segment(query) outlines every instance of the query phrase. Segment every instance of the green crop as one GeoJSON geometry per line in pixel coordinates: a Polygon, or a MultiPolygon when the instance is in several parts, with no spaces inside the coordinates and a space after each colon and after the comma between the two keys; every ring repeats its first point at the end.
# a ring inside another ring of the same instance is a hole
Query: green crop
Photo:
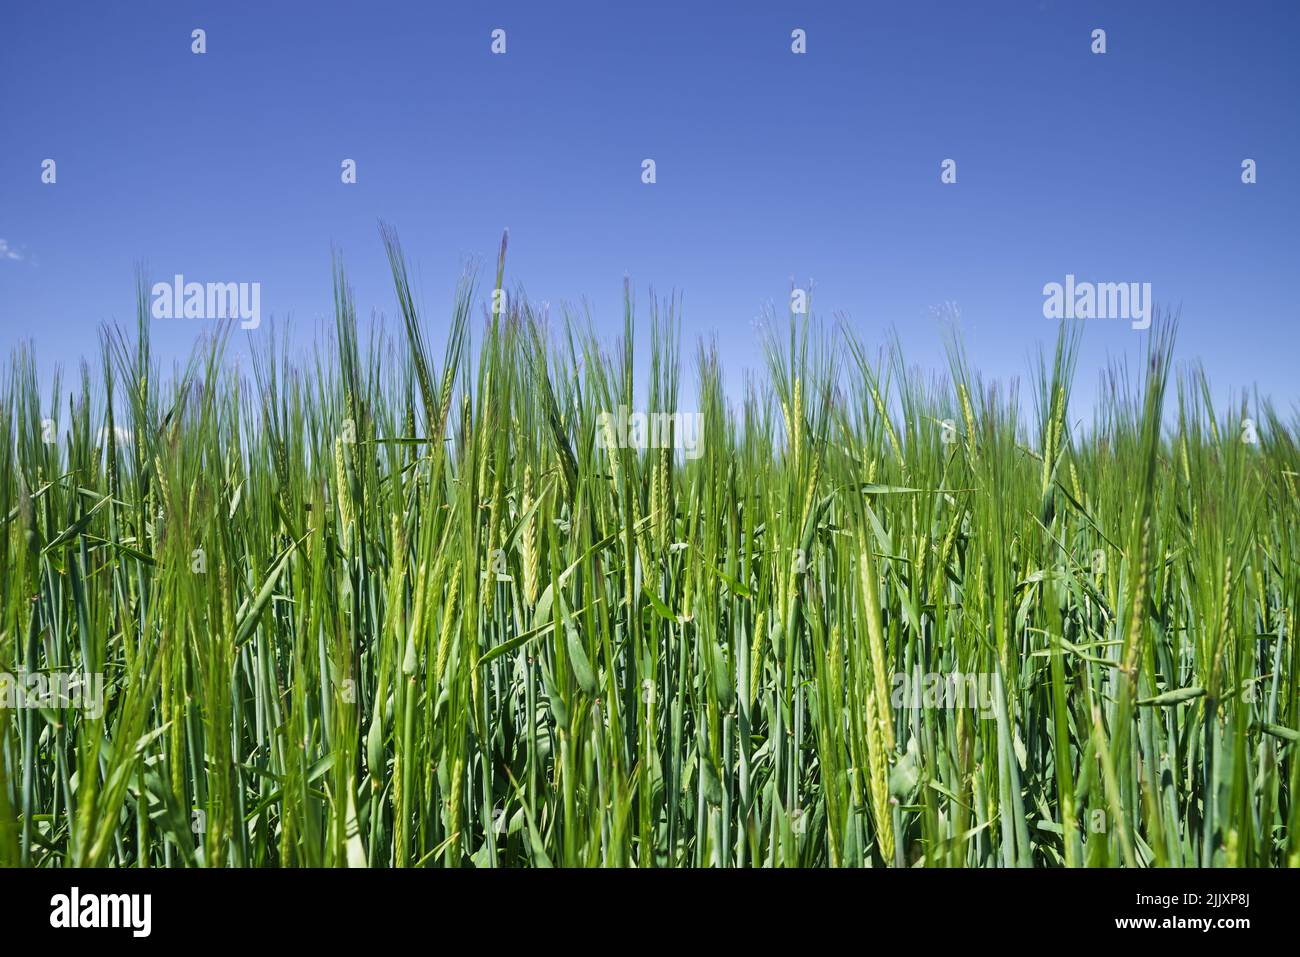
{"type": "MultiPolygon", "coordinates": [[[[653,301],[640,320],[629,290],[619,340],[611,349],[585,320],[545,321],[521,295],[481,296],[471,276],[459,288],[436,354],[394,233],[384,230],[402,324],[361,341],[343,267],[335,266],[336,338],[298,362],[269,329],[250,335],[251,371],[225,361],[232,328],[220,327],[168,378],[150,353],[147,287],[141,280],[137,329],[104,331],[97,367],[83,366],[77,390],[40,389],[31,352],[18,349],[0,391],[0,866],[1296,866],[1300,667],[1294,637],[1300,605],[1300,426],[1259,401],[1216,411],[1200,371],[1171,376],[1174,322],[1157,319],[1136,377],[1111,367],[1087,428],[1070,415],[1078,336],[1066,328],[1032,371],[1034,409],[974,374],[955,340],[943,380],[912,373],[895,344],[876,351],[849,330],[794,316],[769,342],[767,377],[729,391],[715,345],[700,344],[684,391],[677,302],[653,301]],[[102,708],[18,699],[32,676],[102,675],[102,708]]],[[[504,242],[492,289],[504,289],[504,242]]]]}

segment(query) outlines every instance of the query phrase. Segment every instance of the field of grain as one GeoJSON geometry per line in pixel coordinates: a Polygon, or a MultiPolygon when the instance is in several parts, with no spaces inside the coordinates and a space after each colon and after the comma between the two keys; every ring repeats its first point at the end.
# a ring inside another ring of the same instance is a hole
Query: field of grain
{"type": "Polygon", "coordinates": [[[252,369],[228,362],[231,328],[215,332],[174,375],[151,357],[146,284],[137,329],[111,329],[73,387],[37,380],[34,356],[20,347],[0,383],[0,866],[543,866],[726,867],[1296,866],[1300,666],[1294,638],[1300,606],[1300,424],[1259,401],[1218,409],[1195,366],[1173,372],[1174,321],[1158,317],[1137,368],[1113,367],[1094,413],[1071,413],[1079,325],[1067,325],[1029,374],[1032,409],[978,376],[955,339],[943,381],[912,375],[898,348],[799,315],[775,322],[766,374],[739,387],[707,343],[683,356],[674,302],[628,301],[620,336],[599,335],[582,321],[541,320],[521,297],[502,296],[505,246],[490,282],[465,281],[448,316],[419,316],[396,237],[385,231],[401,322],[391,337],[361,336],[343,267],[335,268],[336,340],[308,356],[290,355],[267,327],[249,335],[252,369]],[[102,708],[19,700],[38,674],[102,680],[102,708]],[[620,427],[617,410],[679,414],[648,437],[620,427]],[[699,424],[689,453],[678,428],[699,424]]]}

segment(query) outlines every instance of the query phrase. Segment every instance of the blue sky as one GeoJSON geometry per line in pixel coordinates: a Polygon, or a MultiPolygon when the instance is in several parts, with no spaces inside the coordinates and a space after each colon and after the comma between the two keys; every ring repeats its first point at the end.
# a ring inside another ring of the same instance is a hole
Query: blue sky
{"type": "MultiPolygon", "coordinates": [[[[785,309],[791,281],[815,280],[813,311],[827,319],[839,311],[869,344],[896,328],[914,363],[943,368],[939,305],[956,302],[972,362],[988,376],[1024,375],[1028,358],[1055,330],[1042,313],[1044,284],[1065,279],[1151,282],[1156,301],[1183,307],[1178,356],[1203,361],[1219,389],[1257,387],[1286,410],[1295,407],[1300,143],[1300,62],[1293,53],[1300,6],[1292,2],[689,3],[236,3],[6,4],[0,12],[0,350],[32,340],[45,370],[94,352],[100,322],[133,320],[133,268],[142,261],[154,279],[260,282],[263,317],[290,318],[303,345],[331,309],[330,248],[342,250],[361,313],[397,311],[375,223],[392,222],[417,268],[418,294],[438,343],[458,275],[472,257],[490,262],[504,226],[511,229],[508,275],[538,301],[589,303],[597,326],[615,335],[624,273],[640,291],[681,292],[687,341],[716,333],[731,383],[763,361],[752,322],[768,302],[785,309]],[[940,183],[940,161],[957,160],[957,184],[940,183]],[[207,54],[190,53],[192,29],[207,30],[207,54]],[[790,52],[792,29],[807,30],[807,54],[790,52]],[[1242,159],[1257,161],[1258,183],[1241,184],[1242,159]],[[43,159],[57,160],[57,184],[40,183],[43,159]],[[506,29],[507,53],[490,53],[492,29],[506,29]],[[358,183],[339,182],[344,158],[357,161],[358,183]],[[1107,53],[1090,52],[1092,29],[1107,30],[1107,53]],[[641,183],[642,159],[657,161],[657,183],[641,183]]],[[[1089,403],[1107,355],[1139,355],[1144,337],[1123,321],[1086,321],[1077,396],[1089,403]]],[[[183,356],[207,322],[156,320],[153,339],[163,356],[183,356]]]]}

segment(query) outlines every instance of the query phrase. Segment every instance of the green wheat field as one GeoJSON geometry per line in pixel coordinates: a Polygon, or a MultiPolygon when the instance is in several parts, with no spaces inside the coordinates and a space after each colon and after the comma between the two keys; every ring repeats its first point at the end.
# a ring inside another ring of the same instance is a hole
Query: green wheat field
{"type": "Polygon", "coordinates": [[[1300,422],[1255,399],[1218,409],[1197,366],[1173,363],[1176,323],[1165,314],[1141,337],[1142,361],[1102,370],[1101,398],[1085,420],[1069,408],[1081,326],[1063,327],[1026,377],[1027,410],[1007,387],[982,382],[954,337],[944,377],[913,373],[896,345],[798,315],[772,323],[766,372],[729,386],[713,345],[683,355],[676,301],[627,302],[620,336],[605,342],[585,319],[545,319],[519,295],[483,296],[504,286],[505,242],[490,287],[464,279],[448,316],[419,316],[396,235],[383,231],[402,321],[393,334],[359,335],[351,291],[336,261],[334,338],[295,360],[269,328],[248,336],[252,364],[230,361],[232,325],[211,328],[186,364],[165,375],[150,352],[148,283],[139,284],[137,329],[108,328],[74,388],[37,381],[35,357],[20,345],[0,382],[0,865],[155,867],[904,867],[1293,866],[1299,864],[1300,422]],[[680,434],[628,448],[603,412],[699,412],[698,446],[684,455],[680,434]],[[68,673],[102,682],[102,707],[63,707],[21,692],[68,673]]]}

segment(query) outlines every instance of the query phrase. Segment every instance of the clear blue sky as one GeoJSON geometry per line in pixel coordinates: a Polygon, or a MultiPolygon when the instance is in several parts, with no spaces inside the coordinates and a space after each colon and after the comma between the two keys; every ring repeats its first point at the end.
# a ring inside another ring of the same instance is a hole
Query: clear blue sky
{"type": "MultiPolygon", "coordinates": [[[[133,266],[144,261],[154,278],[261,282],[263,316],[291,317],[303,343],[331,308],[330,245],[343,250],[361,314],[397,311],[375,223],[393,222],[418,269],[420,297],[438,343],[457,276],[470,256],[490,262],[504,226],[511,230],[508,272],[535,300],[589,302],[598,325],[615,334],[623,273],[641,290],[681,291],[687,339],[716,332],[731,383],[762,360],[751,322],[769,301],[784,310],[791,278],[815,280],[814,311],[825,318],[840,310],[869,342],[896,326],[914,362],[941,369],[943,353],[933,306],[957,302],[973,362],[988,376],[1024,374],[1029,354],[1055,330],[1042,315],[1042,285],[1065,278],[1151,282],[1157,301],[1183,305],[1179,356],[1203,360],[1219,388],[1256,386],[1288,410],[1296,401],[1300,201],[1300,60],[1294,53],[1300,6],[1292,2],[728,2],[220,3],[135,0],[129,3],[4,4],[0,16],[0,353],[32,339],[45,369],[92,353],[102,320],[133,321],[133,266]],[[57,159],[58,184],[40,183],[42,159],[57,159]],[[790,31],[807,30],[808,54],[791,54],[790,31]],[[958,184],[940,184],[943,159],[958,161],[958,184]],[[356,159],[359,183],[340,183],[342,159],[356,159]],[[1240,162],[1256,159],[1259,183],[1241,184],[1240,162]],[[1108,53],[1090,53],[1090,31],[1106,29],[1108,53]],[[490,53],[490,31],[507,30],[507,54],[490,53]],[[190,31],[206,29],[208,53],[192,55],[190,31]],[[655,158],[659,182],[643,186],[640,162],[655,158]]],[[[1086,322],[1078,397],[1089,402],[1106,355],[1139,354],[1142,336],[1122,322],[1086,322]]],[[[164,356],[182,355],[204,323],[155,321],[155,341],[164,356]]]]}

